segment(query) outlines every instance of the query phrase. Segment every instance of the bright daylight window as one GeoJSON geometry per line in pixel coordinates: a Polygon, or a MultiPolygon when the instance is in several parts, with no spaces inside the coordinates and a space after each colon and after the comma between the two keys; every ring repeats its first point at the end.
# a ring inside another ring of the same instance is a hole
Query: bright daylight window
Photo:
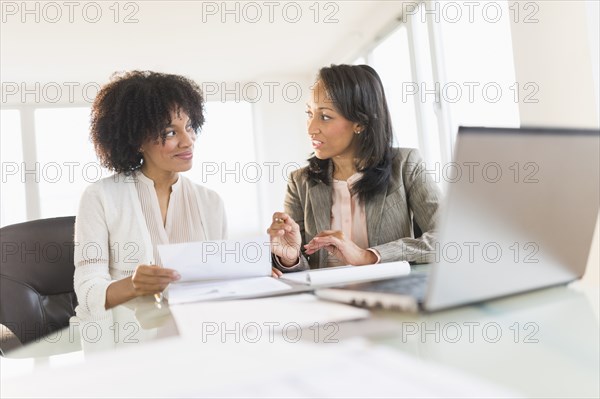
{"type": "Polygon", "coordinates": [[[262,169],[256,161],[255,143],[253,129],[252,105],[247,102],[221,102],[215,101],[206,103],[206,122],[196,142],[193,168],[185,174],[193,181],[216,191],[224,201],[228,221],[229,237],[233,239],[252,236],[263,232],[262,221],[258,212],[259,206],[258,202],[259,182],[264,178],[262,169]]]}
{"type": "Polygon", "coordinates": [[[0,110],[0,156],[2,171],[2,177],[0,193],[0,226],[23,222],[26,220],[26,201],[25,186],[22,175],[23,165],[23,157],[20,114],[18,110],[0,110]]]}
{"type": "Polygon", "coordinates": [[[479,4],[479,9],[494,10],[499,13],[475,14],[478,18],[470,19],[468,11],[473,4],[466,2],[420,2],[417,9],[409,15],[403,23],[372,50],[367,56],[357,59],[355,63],[366,60],[379,72],[384,84],[395,131],[395,145],[419,148],[424,159],[432,168],[435,163],[449,161],[458,126],[504,126],[515,127],[519,125],[518,101],[534,100],[537,89],[534,82],[516,82],[514,69],[510,25],[511,14],[506,1],[485,1],[479,4]],[[432,53],[437,53],[431,38],[435,39],[440,52],[432,60],[432,53]],[[457,19],[452,12],[460,8],[463,17],[457,19]]]}
{"type": "Polygon", "coordinates": [[[415,105],[412,97],[404,98],[402,88],[404,83],[413,81],[412,76],[407,34],[405,26],[401,26],[392,33],[373,50],[369,57],[369,63],[378,73],[382,80],[392,119],[396,146],[419,148],[418,129],[415,114],[415,105]]]}
{"type": "MultiPolygon", "coordinates": [[[[259,168],[255,155],[251,104],[244,102],[207,102],[206,107],[206,123],[196,142],[194,168],[185,174],[196,183],[201,184],[218,192],[225,202],[230,237],[234,238],[256,234],[262,231],[258,212],[248,212],[249,209],[258,209],[258,182],[263,171],[259,168]]],[[[39,191],[40,217],[45,218],[76,214],[82,192],[90,184],[111,173],[100,167],[92,144],[89,138],[90,108],[48,108],[34,110],[37,163],[27,167],[35,170],[39,191]]],[[[19,175],[9,176],[9,184],[2,183],[2,224],[26,221],[24,186],[19,175]]],[[[2,163],[10,162],[22,167],[21,140],[18,111],[2,111],[2,163]]]]}
{"type": "Polygon", "coordinates": [[[458,22],[451,22],[451,18],[442,18],[441,22],[446,80],[445,88],[442,92],[442,99],[450,103],[451,118],[453,126],[451,134],[455,134],[459,125],[519,127],[518,101],[535,100],[536,85],[532,82],[516,82],[514,67],[510,25],[511,14],[506,1],[482,1],[478,7],[479,13],[474,13],[472,22],[465,11],[458,22]],[[484,9],[488,10],[485,19],[480,11],[484,9]]]}
{"type": "Polygon", "coordinates": [[[36,177],[39,181],[40,209],[42,218],[76,215],[81,194],[88,185],[111,173],[100,167],[91,142],[89,138],[90,112],[89,106],[79,108],[54,108],[36,109],[35,114],[35,129],[37,160],[36,167],[37,173],[36,177]]]}

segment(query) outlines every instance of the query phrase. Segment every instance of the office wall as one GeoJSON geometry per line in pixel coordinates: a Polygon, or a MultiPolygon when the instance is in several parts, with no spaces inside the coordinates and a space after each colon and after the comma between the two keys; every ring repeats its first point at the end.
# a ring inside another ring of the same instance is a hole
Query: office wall
{"type": "MultiPolygon", "coordinates": [[[[576,1],[545,1],[534,3],[539,7],[533,16],[531,23],[524,23],[523,18],[511,20],[511,27],[516,77],[519,82],[533,82],[540,88],[536,96],[539,101],[535,103],[519,102],[521,125],[554,126],[561,126],[585,128],[599,128],[598,101],[598,5],[588,4],[594,2],[576,1]]],[[[600,246],[599,242],[598,218],[584,282],[599,285],[600,246]]]]}
{"type": "Polygon", "coordinates": [[[591,56],[593,44],[588,33],[588,19],[586,3],[582,1],[545,1],[536,2],[538,9],[528,23],[522,18],[511,20],[511,27],[516,76],[518,81],[523,83],[530,82],[536,83],[540,90],[535,97],[540,101],[534,102],[520,101],[519,108],[521,116],[521,124],[532,124],[550,126],[598,127],[598,107],[594,91],[595,83],[591,56]]]}
{"type": "MultiPolygon", "coordinates": [[[[592,69],[594,80],[594,85],[596,101],[597,106],[596,111],[600,108],[598,105],[600,105],[600,31],[600,2],[596,0],[586,0],[586,7],[588,34],[592,64],[592,69]]],[[[600,126],[600,113],[598,113],[598,123],[600,126]]]]}

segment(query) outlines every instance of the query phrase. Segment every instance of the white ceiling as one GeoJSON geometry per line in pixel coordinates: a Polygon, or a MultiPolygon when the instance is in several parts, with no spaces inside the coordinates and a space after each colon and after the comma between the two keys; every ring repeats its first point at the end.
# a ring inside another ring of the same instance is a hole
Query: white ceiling
{"type": "MultiPolygon", "coordinates": [[[[222,14],[222,2],[176,1],[150,1],[132,2],[137,8],[120,3],[119,20],[135,10],[136,23],[114,23],[115,12],[109,8],[114,2],[99,2],[103,14],[97,23],[86,22],[83,16],[83,2],[72,12],[73,22],[69,23],[69,9],[60,1],[62,17],[55,23],[49,22],[57,15],[55,8],[39,6],[39,22],[35,22],[36,14],[23,14],[20,8],[14,15],[4,12],[0,43],[0,76],[3,82],[105,82],[112,72],[119,70],[145,69],[184,74],[202,81],[247,81],[285,76],[313,76],[318,68],[326,64],[349,61],[400,15],[403,4],[399,1],[352,1],[318,2],[319,14],[315,23],[315,1],[275,2],[272,15],[273,23],[269,22],[269,6],[259,1],[250,6],[245,2],[227,2],[228,10],[238,6],[240,20],[236,23],[236,14],[222,14]],[[296,5],[303,12],[297,23],[287,22],[295,17],[296,5]],[[324,23],[326,16],[331,15],[338,22],[324,23]],[[262,12],[259,21],[252,24],[258,10],[262,12]],[[216,14],[210,15],[207,11],[218,7],[216,14]]],[[[85,15],[89,19],[94,17],[96,11],[89,7],[85,15]]],[[[21,2],[10,2],[20,7],[21,2]]]]}

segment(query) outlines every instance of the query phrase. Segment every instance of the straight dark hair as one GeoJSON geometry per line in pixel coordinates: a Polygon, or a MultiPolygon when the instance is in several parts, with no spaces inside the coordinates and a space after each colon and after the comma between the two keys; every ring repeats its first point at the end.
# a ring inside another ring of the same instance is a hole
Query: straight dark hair
{"type": "MultiPolygon", "coordinates": [[[[329,98],[339,113],[348,120],[362,125],[362,131],[357,137],[356,169],[364,175],[351,186],[352,195],[358,195],[360,201],[364,203],[376,195],[386,190],[392,173],[392,161],[393,131],[389,112],[382,82],[376,71],[368,65],[348,65],[342,64],[321,68],[315,82],[322,82],[329,98]]],[[[319,160],[314,154],[309,160],[309,165],[306,171],[308,177],[314,181],[330,184],[329,168],[333,166],[330,159],[319,160]]]]}

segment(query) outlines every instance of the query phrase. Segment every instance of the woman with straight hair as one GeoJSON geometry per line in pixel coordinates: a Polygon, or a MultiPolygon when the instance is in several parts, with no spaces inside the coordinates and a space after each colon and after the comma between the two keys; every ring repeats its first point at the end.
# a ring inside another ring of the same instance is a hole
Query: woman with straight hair
{"type": "Polygon", "coordinates": [[[439,188],[428,176],[418,149],[394,148],[392,124],[382,83],[376,71],[368,65],[331,65],[320,70],[307,105],[307,132],[314,151],[307,166],[291,173],[288,183],[283,212],[274,212],[268,232],[270,236],[274,267],[282,272],[289,272],[343,265],[363,265],[402,260],[419,263],[434,261],[435,227],[441,195],[439,188]],[[423,233],[415,235],[415,230],[423,233]]]}

